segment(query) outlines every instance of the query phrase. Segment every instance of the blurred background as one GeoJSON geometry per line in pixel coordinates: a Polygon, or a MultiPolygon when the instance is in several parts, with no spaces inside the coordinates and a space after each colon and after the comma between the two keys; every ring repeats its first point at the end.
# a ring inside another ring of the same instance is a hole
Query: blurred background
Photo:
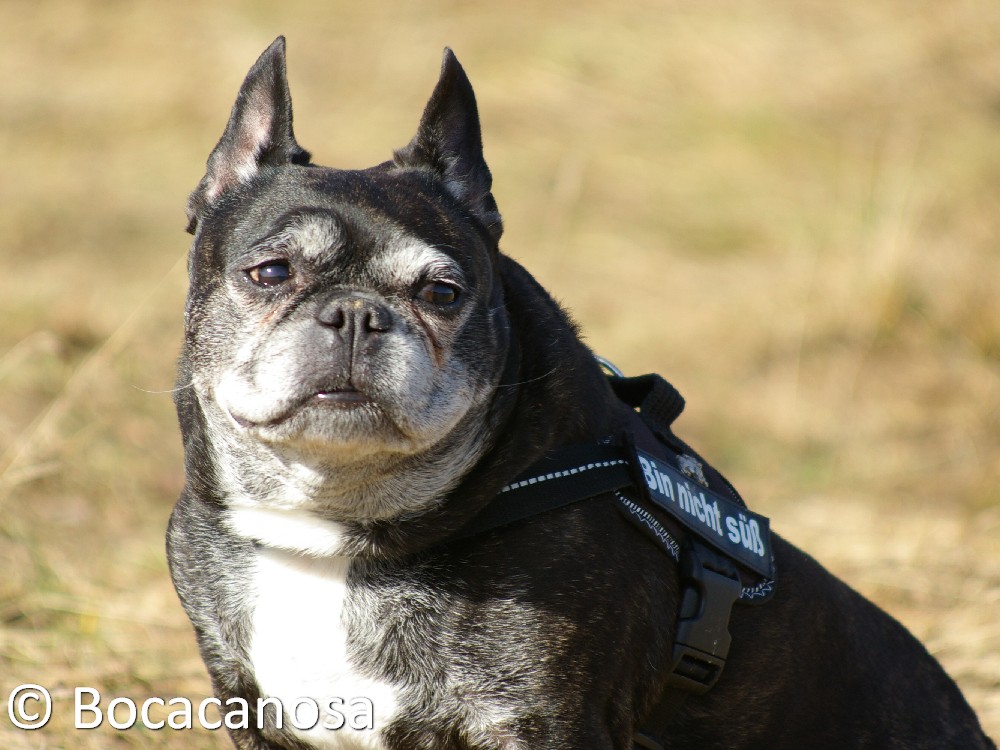
{"type": "Polygon", "coordinates": [[[358,168],[381,161],[410,138],[437,76],[442,47],[453,46],[476,87],[496,194],[507,227],[501,247],[532,270],[576,316],[591,346],[631,374],[657,370],[689,400],[678,430],[718,466],[772,525],[912,628],[957,679],[993,736],[1000,736],[1000,293],[1000,5],[990,0],[875,0],[845,4],[805,0],[594,0],[356,3],[307,1],[3,0],[0,13],[0,703],[21,682],[45,684],[56,698],[53,723],[41,732],[20,732],[0,713],[0,745],[7,748],[228,747],[222,731],[72,730],[72,688],[93,686],[106,697],[207,697],[211,692],[189,627],[167,578],[162,532],[182,481],[182,458],[171,398],[185,290],[185,200],[221,132],[242,77],[275,35],[286,34],[298,139],[321,164],[358,168]]]}

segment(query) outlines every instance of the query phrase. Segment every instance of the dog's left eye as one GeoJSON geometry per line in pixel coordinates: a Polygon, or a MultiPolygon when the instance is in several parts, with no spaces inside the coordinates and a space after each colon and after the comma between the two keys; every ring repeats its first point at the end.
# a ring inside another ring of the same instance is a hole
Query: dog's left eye
{"type": "Polygon", "coordinates": [[[291,268],[289,263],[285,261],[274,261],[265,263],[251,269],[247,272],[250,279],[254,284],[264,287],[277,286],[287,281],[291,276],[291,268]]]}
{"type": "Polygon", "coordinates": [[[449,306],[457,301],[459,294],[459,290],[455,287],[449,284],[442,282],[429,282],[422,287],[417,296],[423,301],[438,306],[449,306]]]}

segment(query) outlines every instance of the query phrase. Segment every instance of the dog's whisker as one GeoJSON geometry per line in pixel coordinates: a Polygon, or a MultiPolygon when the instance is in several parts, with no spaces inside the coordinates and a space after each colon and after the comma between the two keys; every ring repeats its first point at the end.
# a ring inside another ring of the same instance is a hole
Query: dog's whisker
{"type": "Polygon", "coordinates": [[[131,385],[132,389],[151,395],[160,395],[176,393],[194,386],[193,381],[182,385],[177,386],[173,388],[165,390],[153,390],[145,389],[135,385],[131,385]]]}
{"type": "Polygon", "coordinates": [[[557,367],[553,367],[547,372],[533,378],[507,384],[502,383],[497,386],[499,388],[512,388],[546,379],[555,374],[560,369],[557,367]]]}

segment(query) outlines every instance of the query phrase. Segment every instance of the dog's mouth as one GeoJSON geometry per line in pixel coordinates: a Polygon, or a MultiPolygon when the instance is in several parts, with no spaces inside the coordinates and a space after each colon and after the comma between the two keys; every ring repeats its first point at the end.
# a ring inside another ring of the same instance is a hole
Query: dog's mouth
{"type": "Polygon", "coordinates": [[[372,403],[372,399],[368,395],[352,386],[328,390],[320,391],[310,398],[321,404],[339,407],[354,407],[372,403]]]}
{"type": "Polygon", "coordinates": [[[257,419],[228,410],[234,421],[243,428],[255,429],[279,427],[300,413],[311,408],[330,409],[341,411],[349,411],[366,408],[370,409],[376,405],[372,397],[352,385],[345,385],[316,391],[289,403],[278,413],[265,419],[257,419]]]}

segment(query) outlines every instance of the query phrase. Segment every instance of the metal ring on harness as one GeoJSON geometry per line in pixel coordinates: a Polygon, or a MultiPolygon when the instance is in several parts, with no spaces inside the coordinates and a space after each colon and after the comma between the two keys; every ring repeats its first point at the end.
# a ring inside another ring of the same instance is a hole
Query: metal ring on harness
{"type": "Polygon", "coordinates": [[[595,354],[594,357],[601,367],[610,374],[616,377],[623,378],[625,377],[624,372],[608,359],[600,355],[595,354]]]}

